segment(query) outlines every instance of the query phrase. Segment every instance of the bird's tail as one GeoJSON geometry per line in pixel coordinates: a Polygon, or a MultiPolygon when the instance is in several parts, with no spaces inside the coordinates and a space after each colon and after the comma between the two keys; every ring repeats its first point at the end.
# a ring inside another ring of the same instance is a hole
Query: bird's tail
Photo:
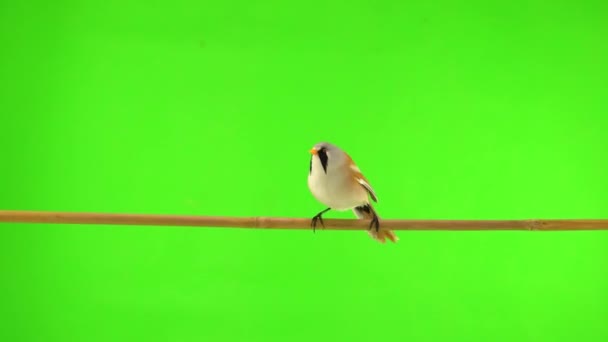
{"type": "MultiPolygon", "coordinates": [[[[387,238],[394,243],[398,241],[399,239],[393,231],[385,229],[384,230],[381,225],[379,231],[376,231],[376,227],[372,226],[368,233],[371,237],[381,243],[385,243],[387,238]]],[[[365,205],[353,208],[353,211],[359,219],[372,219],[375,217],[379,219],[376,213],[371,204],[367,204],[365,205]]]]}

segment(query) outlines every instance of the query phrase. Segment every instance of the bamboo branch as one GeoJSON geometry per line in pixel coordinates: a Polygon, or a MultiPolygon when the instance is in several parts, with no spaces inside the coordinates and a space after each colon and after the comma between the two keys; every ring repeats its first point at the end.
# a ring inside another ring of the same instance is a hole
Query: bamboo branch
{"type": "MultiPolygon", "coordinates": [[[[9,223],[81,224],[116,225],[161,226],[182,226],[269,229],[311,229],[311,218],[240,217],[222,217],[136,214],[96,213],[21,211],[0,211],[0,222],[9,223]]],[[[552,231],[585,230],[608,230],[608,220],[600,219],[512,220],[394,220],[386,219],[380,221],[381,228],[396,230],[454,230],[465,231],[488,230],[529,230],[552,231]]],[[[325,229],[338,230],[366,230],[369,226],[369,220],[343,219],[324,219],[325,229]]]]}

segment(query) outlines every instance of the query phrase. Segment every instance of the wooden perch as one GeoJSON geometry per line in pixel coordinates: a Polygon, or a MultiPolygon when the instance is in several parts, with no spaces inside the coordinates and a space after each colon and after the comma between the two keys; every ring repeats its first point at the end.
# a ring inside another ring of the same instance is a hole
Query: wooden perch
{"type": "MultiPolygon", "coordinates": [[[[311,229],[311,218],[240,217],[222,217],[136,214],[96,213],[21,211],[0,211],[0,222],[11,223],[81,224],[112,225],[169,226],[221,227],[228,228],[280,229],[311,229]]],[[[597,230],[608,230],[608,220],[600,219],[565,219],[543,220],[539,219],[521,220],[402,220],[380,219],[380,227],[395,230],[456,230],[465,231],[488,230],[528,230],[551,231],[597,230]]],[[[367,230],[369,226],[368,220],[344,219],[324,219],[325,229],[338,230],[367,230]]],[[[319,224],[318,229],[323,229],[319,224]]]]}

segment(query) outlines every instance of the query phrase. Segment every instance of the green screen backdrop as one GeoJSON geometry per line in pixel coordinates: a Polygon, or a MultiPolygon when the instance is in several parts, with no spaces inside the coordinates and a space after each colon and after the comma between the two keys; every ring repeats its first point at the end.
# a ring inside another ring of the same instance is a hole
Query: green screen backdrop
{"type": "MultiPolygon", "coordinates": [[[[606,1],[365,1],[56,1],[5,1],[0,4],[0,126],[1,130],[0,209],[234,216],[312,217],[323,208],[310,194],[306,184],[311,145],[325,139],[349,151],[378,194],[377,210],[383,219],[443,219],[608,218],[608,30],[606,1]]],[[[608,235],[604,232],[399,232],[400,243],[382,245],[370,239],[365,232],[264,230],[198,228],[6,224],[0,225],[0,341],[608,341],[608,235]]],[[[329,213],[328,218],[353,218],[352,212],[329,213]]]]}

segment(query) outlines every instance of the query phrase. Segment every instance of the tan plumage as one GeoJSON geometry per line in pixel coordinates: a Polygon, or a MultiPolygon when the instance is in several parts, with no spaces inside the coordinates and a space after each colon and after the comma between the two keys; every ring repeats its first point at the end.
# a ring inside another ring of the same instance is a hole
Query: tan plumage
{"type": "Polygon", "coordinates": [[[395,242],[399,239],[391,230],[379,229],[379,218],[369,200],[370,196],[377,203],[377,197],[369,182],[365,177],[349,155],[333,144],[322,142],[315,145],[311,151],[311,157],[308,184],[310,190],[314,197],[328,208],[313,217],[312,223],[313,229],[318,221],[322,222],[321,215],[331,209],[340,211],[352,210],[359,219],[371,219],[369,233],[371,237],[383,243],[388,239],[395,242]]]}

